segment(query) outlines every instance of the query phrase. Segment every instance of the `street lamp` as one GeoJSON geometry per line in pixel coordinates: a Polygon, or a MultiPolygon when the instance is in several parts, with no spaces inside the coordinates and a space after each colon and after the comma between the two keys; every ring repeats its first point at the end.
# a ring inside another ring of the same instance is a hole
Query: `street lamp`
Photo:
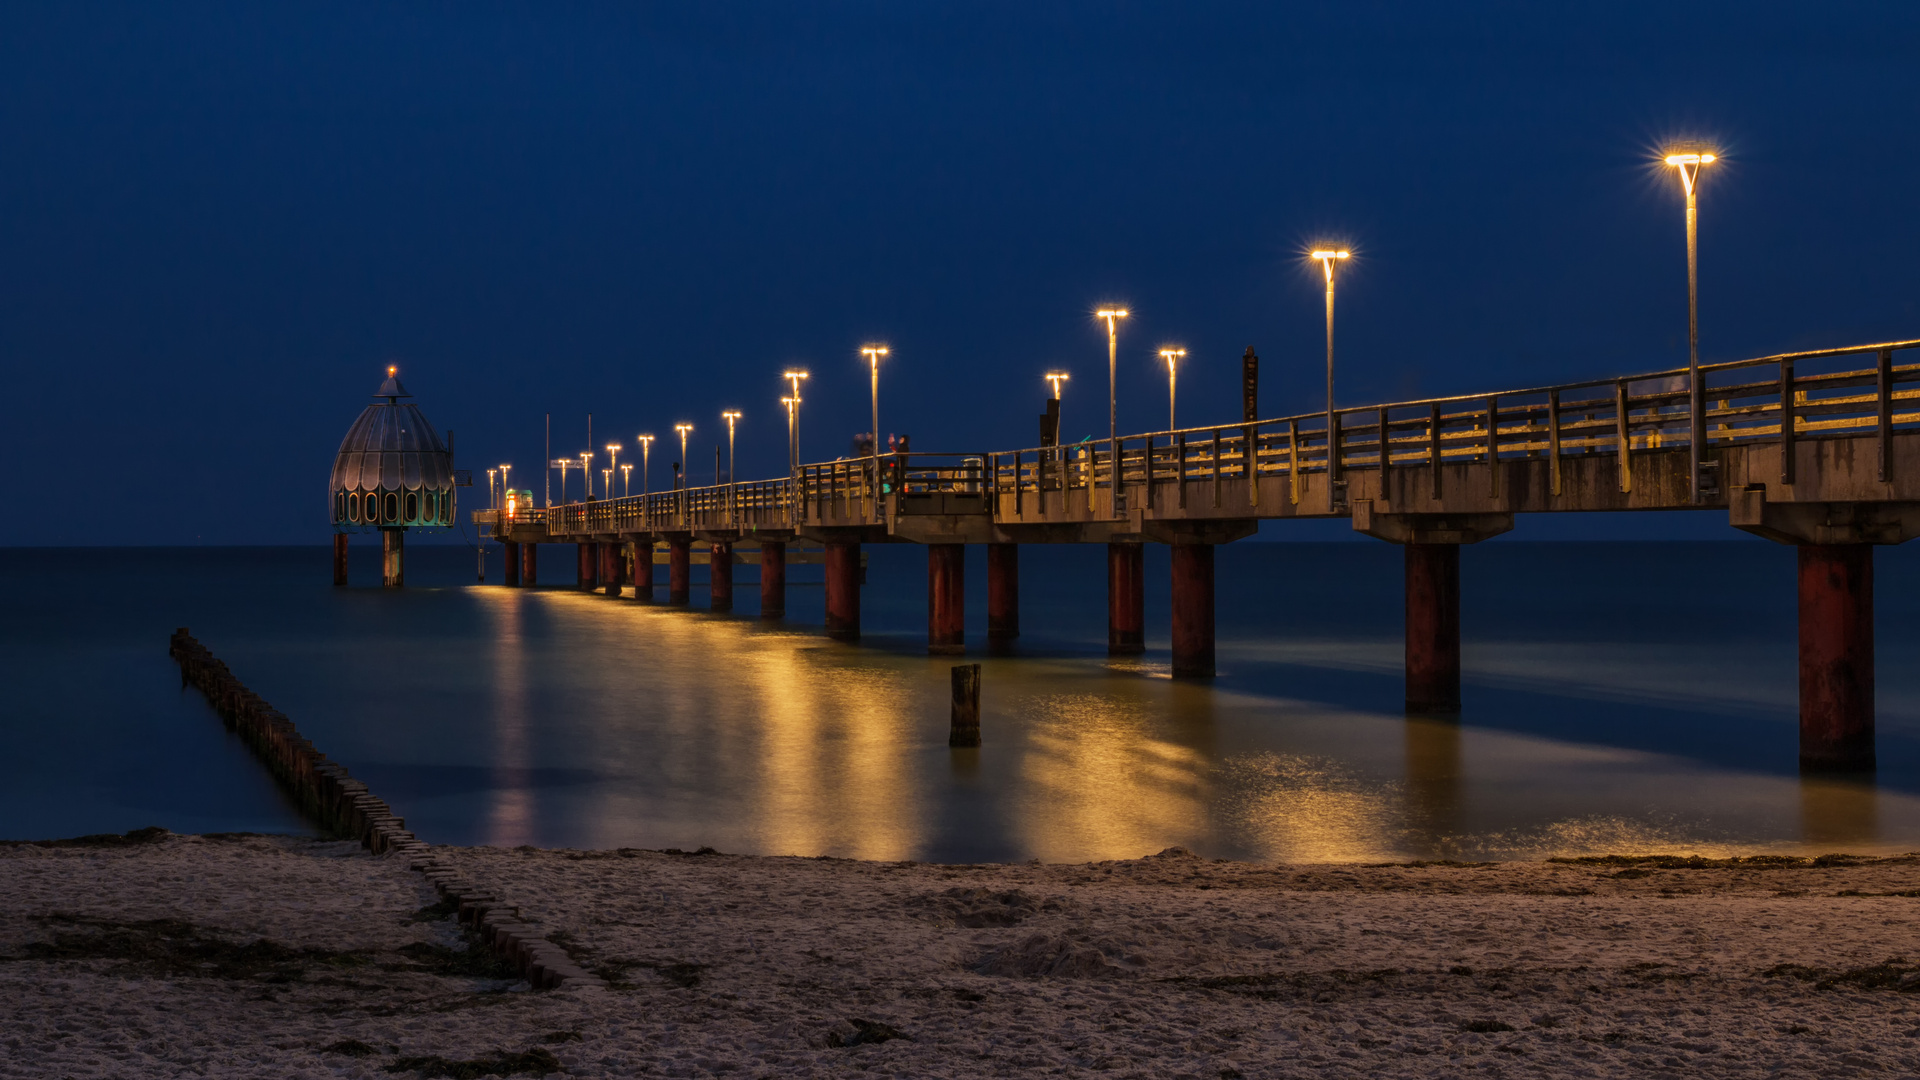
{"type": "Polygon", "coordinates": [[[562,480],[562,505],[566,502],[567,478],[567,470],[574,464],[572,459],[566,458],[552,460],[551,466],[560,468],[562,480]]]}
{"type": "Polygon", "coordinates": [[[1338,264],[1351,256],[1347,249],[1320,248],[1310,252],[1310,258],[1322,264],[1326,284],[1325,307],[1327,351],[1326,358],[1326,418],[1329,489],[1329,500],[1335,500],[1339,474],[1338,438],[1334,408],[1334,349],[1335,271],[1338,264]]]}
{"type": "Polygon", "coordinates": [[[632,469],[632,465],[630,462],[620,466],[623,479],[623,496],[630,496],[630,476],[632,469]]]}
{"type": "Polygon", "coordinates": [[[649,434],[641,434],[636,436],[637,440],[641,443],[643,455],[642,469],[643,473],[643,496],[649,492],[650,459],[650,444],[656,437],[649,434]]]}
{"type": "Polygon", "coordinates": [[[499,465],[501,485],[503,490],[507,488],[509,484],[509,480],[508,475],[512,466],[508,464],[499,465]]]}
{"type": "Polygon", "coordinates": [[[1159,354],[1166,362],[1169,375],[1169,431],[1176,430],[1175,413],[1176,361],[1184,357],[1188,353],[1184,348],[1170,348],[1160,349],[1159,354]]]}
{"type": "Polygon", "coordinates": [[[798,461],[798,435],[799,413],[802,400],[800,392],[800,383],[809,377],[809,373],[802,370],[786,370],[782,376],[792,384],[792,395],[790,401],[791,418],[790,431],[790,477],[797,475],[798,461]]]}
{"type": "MultiPolygon", "coordinates": [[[[610,457],[608,473],[618,468],[617,456],[623,446],[618,443],[608,443],[605,447],[609,453],[610,457]]],[[[612,498],[610,483],[606,486],[606,497],[612,498]]]]}
{"type": "Polygon", "coordinates": [[[859,351],[869,359],[871,374],[871,390],[872,412],[871,447],[873,474],[873,491],[877,498],[880,488],[878,438],[879,433],[878,412],[878,362],[880,358],[888,355],[889,351],[885,345],[866,345],[859,351]]]}
{"type": "Polygon", "coordinates": [[[1673,152],[1664,158],[1665,164],[1676,169],[1681,180],[1686,200],[1685,222],[1686,230],[1689,324],[1689,417],[1690,421],[1691,495],[1694,503],[1700,500],[1700,477],[1704,430],[1704,397],[1700,383],[1697,322],[1697,186],[1701,168],[1716,161],[1716,155],[1702,148],[1673,152]]]}
{"type": "Polygon", "coordinates": [[[489,509],[497,509],[499,502],[496,481],[497,470],[489,467],[486,471],[489,481],[489,494],[490,500],[489,509]]]}
{"type": "Polygon", "coordinates": [[[578,455],[583,475],[583,481],[587,489],[585,499],[589,500],[593,498],[591,486],[591,477],[590,462],[593,455],[591,451],[583,451],[578,455]]]}
{"type": "MultiPolygon", "coordinates": [[[[1043,376],[1044,380],[1051,383],[1053,398],[1056,402],[1062,401],[1062,383],[1070,380],[1070,374],[1063,372],[1050,372],[1043,376]]],[[[1054,438],[1056,447],[1062,443],[1061,435],[1062,427],[1060,422],[1061,408],[1057,405],[1054,412],[1054,438]]]]}
{"type": "Polygon", "coordinates": [[[1112,308],[1098,310],[1095,316],[1106,320],[1109,337],[1109,433],[1110,453],[1114,454],[1117,462],[1117,422],[1116,399],[1117,361],[1117,336],[1116,319],[1130,317],[1130,312],[1125,309],[1112,308]]]}
{"type": "Polygon", "coordinates": [[[734,450],[735,446],[735,422],[744,415],[738,411],[723,411],[722,416],[726,420],[728,428],[728,459],[727,479],[730,484],[736,479],[734,450]]]}
{"type": "Polygon", "coordinates": [[[610,479],[614,470],[610,467],[602,468],[603,480],[603,490],[606,498],[611,498],[611,486],[610,479]]]}
{"type": "Polygon", "coordinates": [[[683,486],[690,487],[690,469],[687,456],[687,438],[694,425],[684,423],[675,425],[676,430],[679,434],[682,451],[681,461],[682,467],[683,486]]]}

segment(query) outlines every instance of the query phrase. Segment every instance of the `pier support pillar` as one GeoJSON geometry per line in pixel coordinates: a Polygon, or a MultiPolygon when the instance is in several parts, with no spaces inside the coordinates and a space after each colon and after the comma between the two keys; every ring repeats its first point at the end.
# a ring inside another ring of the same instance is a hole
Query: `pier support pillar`
{"type": "Polygon", "coordinates": [[[730,612],[733,608],[733,572],[734,566],[732,543],[714,542],[710,551],[710,610],[717,612],[730,612]]]}
{"type": "Polygon", "coordinates": [[[1108,543],[1109,625],[1108,655],[1132,655],[1144,652],[1144,545],[1137,543],[1108,543]]]}
{"type": "Polygon", "coordinates": [[[1869,544],[1798,544],[1799,682],[1800,704],[1800,765],[1806,771],[1865,771],[1875,768],[1874,715],[1875,701],[1872,548],[1869,544]]]}
{"type": "Polygon", "coordinates": [[[1172,674],[1176,677],[1210,677],[1215,676],[1214,545],[1202,543],[1177,543],[1172,546],[1172,618],[1171,622],[1172,674]]]}
{"type": "Polygon", "coordinates": [[[591,591],[597,587],[596,557],[596,546],[590,542],[582,542],[577,545],[577,588],[583,591],[591,591]]]}
{"type": "Polygon", "coordinates": [[[538,544],[529,542],[521,545],[521,585],[526,586],[532,586],[537,584],[537,554],[538,544]]]}
{"type": "Polygon", "coordinates": [[[335,533],[333,539],[333,585],[338,586],[346,586],[348,582],[348,535],[344,533],[335,533]]]}
{"type": "Polygon", "coordinates": [[[1459,545],[1447,543],[1409,543],[1404,545],[1405,601],[1405,709],[1408,714],[1457,714],[1460,710],[1459,545]]]}
{"type": "Polygon", "coordinates": [[[928,564],[928,654],[933,655],[958,655],[965,653],[964,583],[965,545],[953,543],[927,544],[928,564]]]}
{"type": "Polygon", "coordinates": [[[843,641],[854,641],[860,638],[860,545],[856,542],[828,542],[825,546],[825,589],[826,599],[825,630],[830,638],[843,641]]]}
{"type": "Polygon", "coordinates": [[[602,542],[597,545],[599,564],[599,581],[605,595],[612,597],[620,597],[624,582],[623,545],[615,542],[602,542]]]}
{"type": "Polygon", "coordinates": [[[521,544],[511,541],[503,541],[504,556],[503,561],[503,584],[508,587],[518,587],[521,583],[521,544]]]}
{"type": "Polygon", "coordinates": [[[383,548],[382,568],[382,583],[384,588],[397,588],[404,587],[404,528],[383,528],[381,532],[383,548]]]}
{"type": "Polygon", "coordinates": [[[786,604],[786,582],[785,541],[762,541],[760,547],[761,554],[760,565],[760,617],[764,619],[776,619],[784,617],[786,604]]]}
{"type": "Polygon", "coordinates": [[[988,643],[990,651],[1006,651],[1019,634],[1019,547],[1016,543],[992,543],[987,545],[988,591],[988,643]]]}
{"type": "Polygon", "coordinates": [[[669,554],[668,604],[684,606],[690,603],[690,569],[691,561],[690,540],[683,538],[670,538],[668,542],[669,554]]]}
{"type": "Polygon", "coordinates": [[[654,544],[651,536],[631,542],[632,551],[633,581],[636,599],[643,602],[653,601],[654,575],[654,544]]]}

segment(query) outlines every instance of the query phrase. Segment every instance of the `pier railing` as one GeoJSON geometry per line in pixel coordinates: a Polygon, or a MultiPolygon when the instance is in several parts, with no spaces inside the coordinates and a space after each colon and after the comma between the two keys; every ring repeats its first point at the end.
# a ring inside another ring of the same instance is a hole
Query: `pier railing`
{"type": "MultiPolygon", "coordinates": [[[[1882,482],[1890,476],[1894,433],[1920,429],[1920,363],[1897,363],[1900,354],[1920,347],[1920,340],[1901,340],[1700,365],[1697,387],[1687,368],[1582,382],[1322,411],[1264,420],[1130,435],[1113,440],[987,453],[900,453],[802,465],[792,477],[669,491],[517,512],[514,523],[542,522],[552,536],[702,529],[717,530],[884,523],[890,515],[930,512],[1026,513],[1026,496],[1059,493],[1034,507],[1121,508],[1112,489],[1143,492],[1152,506],[1155,492],[1178,489],[1174,507],[1185,510],[1188,485],[1209,483],[1217,501],[1221,481],[1290,478],[1289,500],[1299,501],[1302,476],[1331,473],[1336,484],[1346,471],[1544,458],[1557,495],[1564,458],[1614,456],[1622,492],[1632,487],[1628,458],[1636,451],[1697,447],[1700,490],[1711,494],[1719,484],[1707,450],[1740,444],[1871,437],[1882,482]]],[[[1794,453],[1781,454],[1782,483],[1793,483],[1794,453]]],[[[474,519],[493,525],[499,515],[483,510],[474,519]]]]}

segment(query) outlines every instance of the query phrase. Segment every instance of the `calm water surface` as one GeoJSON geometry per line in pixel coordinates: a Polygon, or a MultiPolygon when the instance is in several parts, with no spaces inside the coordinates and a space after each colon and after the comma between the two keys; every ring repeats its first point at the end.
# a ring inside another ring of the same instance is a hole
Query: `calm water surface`
{"type": "MultiPolygon", "coordinates": [[[[1149,653],[1137,662],[1106,659],[1103,549],[1023,547],[1023,636],[1018,657],[984,658],[984,748],[957,752],[945,747],[949,660],[924,657],[925,550],[872,547],[862,646],[824,641],[818,567],[794,568],[786,623],[758,624],[751,568],[739,570],[741,613],[713,617],[698,586],[692,612],[578,594],[557,584],[530,591],[476,586],[469,549],[413,547],[407,591],[330,587],[326,548],[10,551],[4,563],[6,717],[0,724],[0,837],[48,837],[161,824],[179,831],[303,831],[304,825],[165,657],[167,633],[184,624],[324,749],[365,779],[429,842],[592,847],[624,845],[948,861],[1133,857],[1178,844],[1212,856],[1289,860],[1528,856],[1620,850],[1920,850],[1920,552],[1878,551],[1880,773],[1871,783],[1805,782],[1796,773],[1793,552],[1764,543],[1587,544],[1496,541],[1463,551],[1465,712],[1457,724],[1401,717],[1399,550],[1383,544],[1237,544],[1218,552],[1220,677],[1207,684],[1167,678],[1165,549],[1149,548],[1149,653]]],[[[975,549],[968,569],[972,623],[984,627],[984,556],[975,549]]],[[[571,582],[572,548],[547,547],[543,578],[571,582]]],[[[377,581],[371,544],[355,549],[357,581],[377,581]]]]}

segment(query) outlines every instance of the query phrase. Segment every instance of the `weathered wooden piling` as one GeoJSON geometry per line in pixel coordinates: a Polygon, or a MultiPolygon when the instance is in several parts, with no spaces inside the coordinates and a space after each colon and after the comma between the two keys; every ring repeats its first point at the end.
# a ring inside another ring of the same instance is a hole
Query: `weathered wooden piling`
{"type": "Polygon", "coordinates": [[[717,612],[730,612],[733,607],[733,552],[731,543],[715,542],[711,545],[709,558],[710,610],[717,612]]]}
{"type": "Polygon", "coordinates": [[[689,540],[683,536],[668,539],[669,557],[668,604],[683,606],[690,603],[691,553],[689,540]]]}
{"type": "Polygon", "coordinates": [[[1171,630],[1172,674],[1177,677],[1212,677],[1215,673],[1215,628],[1214,545],[1202,543],[1177,543],[1172,546],[1172,607],[1171,630]]]}
{"type": "Polygon", "coordinates": [[[1132,655],[1144,652],[1144,548],[1140,543],[1108,543],[1109,627],[1108,651],[1110,655],[1132,655]]]}
{"type": "Polygon", "coordinates": [[[955,665],[951,670],[951,717],[949,745],[956,748],[981,746],[980,712],[981,664],[955,665]]]}
{"type": "Polygon", "coordinates": [[[1875,694],[1872,548],[1870,544],[1798,544],[1798,616],[1801,767],[1808,771],[1865,771],[1875,769],[1875,694]]]}
{"type": "Polygon", "coordinates": [[[776,619],[784,617],[786,606],[786,545],[784,541],[762,540],[760,546],[761,555],[760,562],[760,619],[776,619]]]}
{"type": "Polygon", "coordinates": [[[1408,543],[1404,545],[1405,587],[1405,711],[1411,714],[1455,714],[1461,709],[1459,606],[1460,600],[1459,567],[1459,543],[1408,543]]]}
{"type": "Polygon", "coordinates": [[[952,655],[965,653],[964,582],[965,544],[935,543],[926,545],[928,560],[928,653],[934,655],[952,655]]]}
{"type": "Polygon", "coordinates": [[[860,590],[861,580],[860,545],[856,542],[832,541],[826,543],[824,557],[826,602],[825,631],[830,638],[843,641],[859,640],[860,634],[860,590]]]}
{"type": "Polygon", "coordinates": [[[988,591],[987,631],[989,650],[1005,652],[1019,635],[1019,545],[1014,543],[989,543],[987,547],[988,591]]]}
{"type": "Polygon", "coordinates": [[[581,968],[560,947],[545,939],[544,928],[523,921],[518,906],[502,901],[494,891],[471,883],[451,865],[430,855],[430,847],[412,834],[392,808],[301,736],[291,721],[247,688],[184,627],[173,633],[168,651],[181,668],[182,684],[198,687],[225,723],[251,748],[305,814],[325,832],[358,840],[374,854],[402,857],[433,884],[442,898],[455,904],[460,921],[475,928],[482,942],[515,963],[535,987],[576,989],[605,988],[605,981],[581,968]]]}
{"type": "Polygon", "coordinates": [[[348,544],[349,538],[346,533],[335,533],[333,537],[332,553],[333,585],[343,587],[348,584],[348,544]]]}

